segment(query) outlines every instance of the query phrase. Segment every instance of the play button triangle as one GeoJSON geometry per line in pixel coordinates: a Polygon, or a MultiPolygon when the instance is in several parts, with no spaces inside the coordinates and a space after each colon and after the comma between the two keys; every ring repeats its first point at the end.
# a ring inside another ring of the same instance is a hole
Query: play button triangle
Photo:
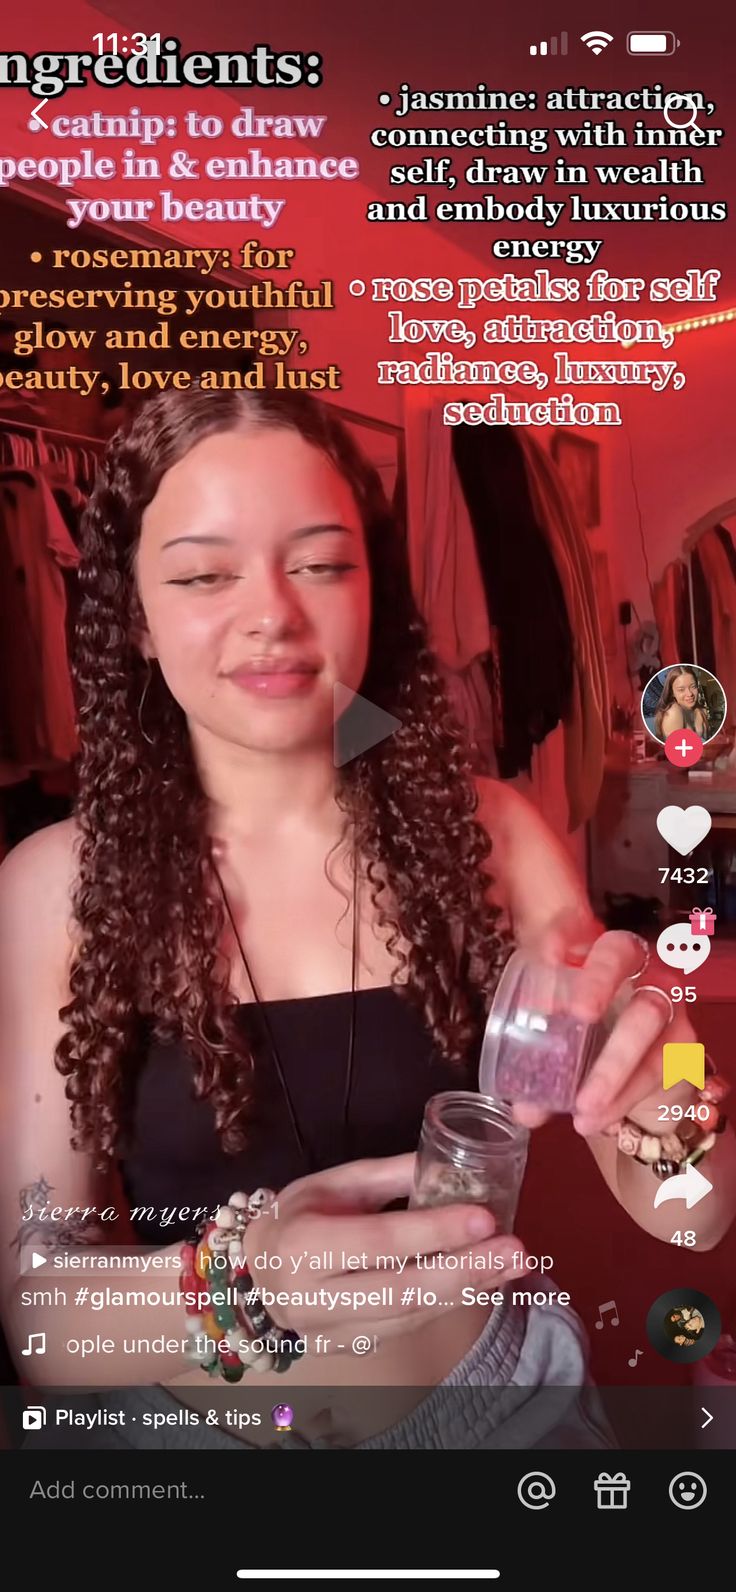
{"type": "Polygon", "coordinates": [[[335,767],[341,767],[390,736],[400,727],[400,720],[364,697],[338,682],[334,687],[334,721],[333,760],[335,767]]]}

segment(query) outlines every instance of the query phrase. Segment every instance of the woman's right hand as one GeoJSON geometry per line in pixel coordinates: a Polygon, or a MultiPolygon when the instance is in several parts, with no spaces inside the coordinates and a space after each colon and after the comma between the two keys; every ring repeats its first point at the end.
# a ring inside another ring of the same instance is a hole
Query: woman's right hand
{"type": "Polygon", "coordinates": [[[470,1283],[491,1293],[524,1272],[522,1247],[515,1237],[505,1234],[492,1241],[496,1223],[484,1206],[468,1204],[387,1212],[384,1206],[411,1193],[415,1156],[410,1154],[388,1158],[359,1160],[299,1179],[280,1191],[277,1211],[255,1219],[248,1228],[246,1243],[249,1270],[256,1288],[289,1295],[289,1302],[265,1303],[277,1326],[306,1335],[346,1336],[349,1326],[386,1336],[413,1331],[461,1304],[462,1285],[470,1283]],[[496,1267],[425,1270],[416,1259],[439,1251],[487,1256],[490,1249],[497,1258],[496,1267]],[[361,1298],[380,1291],[392,1285],[392,1306],[361,1298]],[[292,1298],[307,1292],[320,1295],[320,1303],[302,1304],[292,1298]],[[418,1303],[420,1288],[437,1296],[435,1304],[418,1303]],[[522,1265],[512,1268],[512,1253],[522,1256],[522,1265]],[[331,1301],[327,1295],[349,1295],[331,1301]]]}

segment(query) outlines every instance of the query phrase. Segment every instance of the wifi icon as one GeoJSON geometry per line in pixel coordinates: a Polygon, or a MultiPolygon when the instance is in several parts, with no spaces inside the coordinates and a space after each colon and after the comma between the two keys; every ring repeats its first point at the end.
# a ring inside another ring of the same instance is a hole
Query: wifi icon
{"type": "Polygon", "coordinates": [[[601,30],[593,30],[581,36],[581,41],[596,55],[600,54],[613,40],[613,36],[601,30]]]}

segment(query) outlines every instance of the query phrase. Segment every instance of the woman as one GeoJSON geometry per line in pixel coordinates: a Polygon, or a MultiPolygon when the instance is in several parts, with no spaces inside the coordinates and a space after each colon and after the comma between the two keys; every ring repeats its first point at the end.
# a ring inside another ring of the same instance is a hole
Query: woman
{"type": "Polygon", "coordinates": [[[708,710],[697,673],[694,669],[678,665],[669,671],[654,715],[655,733],[663,742],[671,732],[686,728],[694,730],[704,742],[716,731],[710,728],[708,710]]]}
{"type": "Polygon", "coordinates": [[[700,1311],[684,1307],[670,1313],[665,1320],[665,1331],[668,1337],[677,1345],[681,1347],[688,1346],[697,1341],[705,1328],[705,1321],[700,1311]]]}
{"type": "MultiPolygon", "coordinates": [[[[499,912],[543,955],[586,963],[586,1012],[602,1013],[619,984],[641,971],[642,944],[628,934],[597,935],[580,886],[561,848],[523,799],[487,781],[475,790],[411,599],[406,562],[377,480],[327,406],[267,395],[193,391],[156,398],[110,446],[85,524],[76,669],[82,747],[76,819],[34,836],[8,858],[0,878],[2,1048],[5,1094],[2,1214],[8,1241],[110,1237],[110,1227],[82,1208],[123,1202],[104,1190],[119,1171],[137,1238],[176,1258],[192,1223],[180,1207],[209,1208],[262,1184],[279,1191],[278,1212],[259,1221],[260,1283],[282,1285],[308,1264],[310,1289],[355,1285],[355,1257],[373,1286],[378,1255],[408,1256],[403,1283],[426,1281],[417,1260],[436,1249],[488,1256],[494,1221],[479,1207],[388,1209],[407,1198],[424,1101],[440,1088],[473,1086],[484,1016],[508,947],[499,912]],[[393,734],[377,741],[353,692],[399,720],[393,734]]],[[[436,1384],[497,1386],[559,1384],[569,1392],[585,1379],[580,1330],[569,1309],[460,1307],[454,1272],[434,1273],[435,1305],[408,1304],[389,1315],[374,1303],[342,1314],[320,1304],[278,1306],[273,1320],[321,1346],[262,1382],[280,1401],[314,1387],[372,1381],[395,1390],[392,1421],[436,1384]],[[360,1362],[349,1348],[357,1327],[378,1343],[360,1362]]],[[[632,1000],[578,1099],[576,1121],[614,1194],[650,1232],[668,1238],[672,1224],[653,1209],[651,1172],[621,1156],[604,1128],[631,1111],[656,1132],[661,1035],[672,1009],[657,991],[632,1000]]],[[[177,1304],[115,1309],[116,1341],[104,1360],[71,1358],[63,1346],[100,1326],[87,1308],[54,1311],[46,1357],[23,1362],[37,1381],[177,1384],[188,1403],[211,1399],[208,1378],[176,1348],[147,1354],[146,1340],[183,1332],[177,1304]]],[[[719,1192],[702,1219],[700,1242],[717,1243],[733,1210],[733,1141],[725,1133],[708,1159],[719,1192]]],[[[511,1279],[518,1239],[494,1239],[494,1289],[511,1279]]],[[[19,1348],[31,1320],[11,1304],[8,1326],[19,1348]]],[[[390,1426],[376,1411],[357,1437],[390,1426]]],[[[442,1442],[440,1415],[426,1440],[442,1442]]],[[[691,1033],[678,1015],[671,1037],[691,1033]]]]}

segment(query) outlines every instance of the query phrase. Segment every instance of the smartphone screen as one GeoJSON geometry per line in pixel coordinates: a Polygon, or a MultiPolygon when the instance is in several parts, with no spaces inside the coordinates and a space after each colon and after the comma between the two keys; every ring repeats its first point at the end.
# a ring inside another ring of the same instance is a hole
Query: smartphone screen
{"type": "MultiPolygon", "coordinates": [[[[736,955],[736,476],[731,377],[736,305],[731,57],[736,38],[726,14],[697,19],[681,5],[641,29],[636,17],[494,10],[466,1],[358,11],[73,5],[62,18],[39,0],[3,24],[0,50],[0,1449],[14,1508],[42,1522],[36,1568],[55,1539],[53,1524],[121,1540],[121,1571],[154,1514],[156,1576],[209,1563],[218,1526],[240,1517],[231,1454],[251,1454],[250,1504],[272,1483],[262,1452],[405,1454],[370,1463],[393,1488],[396,1465],[433,1500],[464,1499],[462,1532],[432,1532],[409,1508],[367,1530],[366,1498],[344,1466],[303,1464],[287,1494],[294,1535],[217,1535],[218,1566],[229,1580],[493,1578],[520,1587],[582,1521],[625,1552],[653,1522],[688,1560],[688,1514],[721,1519],[736,1444],[736,1145],[731,1035],[736,955]]],[[[108,1560],[90,1552],[81,1585],[97,1586],[108,1560]]]]}

